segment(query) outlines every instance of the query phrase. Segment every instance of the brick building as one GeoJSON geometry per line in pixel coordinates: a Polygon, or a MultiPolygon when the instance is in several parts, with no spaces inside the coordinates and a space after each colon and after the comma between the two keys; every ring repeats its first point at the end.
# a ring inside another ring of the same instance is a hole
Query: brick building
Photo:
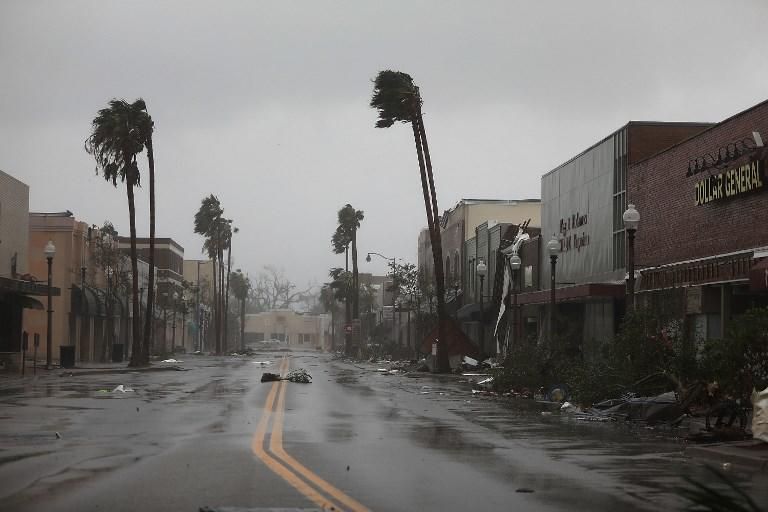
{"type": "Polygon", "coordinates": [[[658,303],[662,296],[671,297],[672,305],[687,320],[685,324],[690,334],[699,339],[723,337],[726,332],[729,319],[751,307],[768,305],[768,218],[765,170],[766,151],[761,138],[768,135],[768,100],[733,116],[634,165],[628,174],[627,187],[628,201],[635,204],[641,215],[636,241],[636,263],[640,277],[637,283],[638,304],[658,303]]]}

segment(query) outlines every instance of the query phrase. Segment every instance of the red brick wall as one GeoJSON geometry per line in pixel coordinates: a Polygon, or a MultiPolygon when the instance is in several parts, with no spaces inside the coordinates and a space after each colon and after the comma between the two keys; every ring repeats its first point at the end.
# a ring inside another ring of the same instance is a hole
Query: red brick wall
{"type": "Polygon", "coordinates": [[[649,157],[656,153],[709,128],[713,124],[691,124],[687,123],[675,124],[670,123],[654,124],[630,123],[628,127],[628,136],[629,140],[628,149],[628,161],[630,165],[649,157]]]}
{"type": "MultiPolygon", "coordinates": [[[[768,141],[768,102],[764,102],[675,147],[630,167],[627,185],[628,203],[634,203],[642,216],[636,239],[636,263],[640,266],[652,266],[711,256],[768,245],[768,182],[765,190],[699,206],[695,206],[695,184],[708,175],[708,171],[687,178],[688,161],[708,153],[716,153],[718,148],[732,142],[750,137],[753,131],[759,132],[768,141]]],[[[747,156],[728,164],[729,169],[747,161],[747,156]]],[[[713,168],[714,174],[721,171],[713,168]]]]}

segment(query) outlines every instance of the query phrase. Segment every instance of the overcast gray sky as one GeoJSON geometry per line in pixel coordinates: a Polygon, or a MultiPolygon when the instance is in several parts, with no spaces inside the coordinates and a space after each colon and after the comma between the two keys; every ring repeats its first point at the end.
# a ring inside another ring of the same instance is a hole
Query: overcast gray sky
{"type": "MultiPolygon", "coordinates": [[[[279,265],[297,284],[326,281],[329,266],[343,266],[343,258],[329,251],[337,210],[347,202],[366,213],[359,235],[360,252],[374,251],[415,261],[417,233],[426,222],[412,134],[406,125],[374,130],[376,113],[368,107],[374,75],[387,67],[410,73],[421,87],[440,210],[451,208],[461,197],[510,199],[540,197],[540,176],[630,120],[717,121],[768,98],[767,33],[768,1],[747,1],[411,1],[145,1],[3,1],[0,9],[0,168],[29,184],[32,211],[73,211],[78,219],[98,225],[109,218],[123,235],[129,231],[124,187],[116,189],[94,174],[94,161],[82,148],[94,115],[110,98],[145,99],[156,126],[157,233],[182,243],[187,258],[199,258],[202,240],[192,232],[192,218],[204,196],[214,192],[241,231],[233,243],[237,266],[256,274],[263,264],[279,265]]],[[[137,206],[140,235],[148,231],[147,188],[139,189],[137,206]]],[[[385,272],[384,261],[361,265],[361,271],[385,272]]]]}

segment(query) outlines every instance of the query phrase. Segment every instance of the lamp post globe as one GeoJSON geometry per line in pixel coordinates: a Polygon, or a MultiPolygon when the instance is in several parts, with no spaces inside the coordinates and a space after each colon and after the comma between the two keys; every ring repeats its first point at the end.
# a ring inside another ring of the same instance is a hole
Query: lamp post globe
{"type": "Polygon", "coordinates": [[[560,242],[557,237],[554,236],[548,241],[547,246],[547,250],[551,258],[552,256],[557,257],[560,250],[560,242]]]}
{"type": "Polygon", "coordinates": [[[626,211],[623,213],[622,217],[624,225],[627,230],[637,230],[640,220],[640,215],[634,204],[629,204],[626,211]]]}
{"type": "Polygon", "coordinates": [[[634,310],[635,306],[635,300],[634,296],[635,288],[635,265],[634,248],[635,234],[638,228],[640,220],[640,215],[634,204],[629,204],[626,211],[623,213],[622,218],[625,228],[627,236],[627,291],[627,305],[629,310],[634,310]]]}
{"type": "Polygon", "coordinates": [[[52,240],[49,240],[45,246],[44,249],[44,254],[47,259],[51,259],[55,256],[56,250],[56,248],[52,240]]]}

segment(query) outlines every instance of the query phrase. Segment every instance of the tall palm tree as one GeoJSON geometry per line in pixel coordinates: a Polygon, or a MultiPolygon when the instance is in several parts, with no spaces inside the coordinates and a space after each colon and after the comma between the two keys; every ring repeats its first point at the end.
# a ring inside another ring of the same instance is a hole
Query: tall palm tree
{"type": "Polygon", "coordinates": [[[228,347],[228,329],[229,307],[229,300],[230,280],[232,257],[232,235],[239,232],[239,228],[235,227],[231,227],[232,219],[227,219],[230,226],[226,242],[227,254],[226,281],[226,289],[224,294],[225,298],[224,313],[225,311],[224,320],[224,344],[225,348],[228,347]]]}
{"type": "Polygon", "coordinates": [[[144,345],[146,349],[148,361],[150,342],[152,331],[152,324],[155,295],[155,219],[155,172],[153,142],[154,123],[148,112],[144,101],[140,99],[134,103],[144,114],[141,118],[141,124],[139,131],[143,139],[146,148],[149,171],[149,252],[148,263],[149,269],[147,289],[146,321],[144,327],[144,345]]]}
{"type": "Polygon", "coordinates": [[[374,81],[374,88],[370,106],[378,110],[377,128],[388,128],[396,122],[411,123],[417,155],[434,263],[437,295],[438,335],[437,368],[441,373],[450,371],[448,358],[445,302],[445,289],[440,227],[440,220],[431,161],[422,114],[422,101],[419,89],[409,74],[398,71],[387,70],[379,72],[374,81]]]}
{"type": "MultiPolygon", "coordinates": [[[[351,246],[352,258],[352,310],[351,315],[354,320],[359,319],[359,283],[357,249],[357,238],[356,234],[361,222],[364,218],[364,212],[356,209],[349,204],[347,204],[338,211],[338,227],[332,238],[334,252],[338,254],[345,251],[347,247],[351,246]]],[[[346,350],[349,351],[350,347],[350,340],[347,336],[347,345],[346,350]]]]}
{"type": "MultiPolygon", "coordinates": [[[[344,271],[349,272],[349,247],[351,243],[351,236],[340,224],[332,235],[331,242],[334,254],[345,253],[345,264],[344,271]]],[[[343,300],[345,315],[344,320],[346,324],[350,324],[352,319],[351,298],[346,292],[340,300],[343,300]]],[[[351,335],[345,331],[344,334],[345,344],[344,348],[346,352],[351,344],[351,335]]]]}
{"type": "Polygon", "coordinates": [[[231,281],[232,293],[236,299],[240,302],[240,349],[241,351],[245,350],[244,332],[245,324],[245,305],[251,286],[249,278],[240,271],[242,270],[238,269],[233,273],[231,275],[231,281]]]}
{"type": "Polygon", "coordinates": [[[203,236],[204,240],[203,248],[213,263],[214,320],[215,340],[216,353],[221,353],[221,341],[222,327],[221,315],[223,307],[222,295],[223,287],[223,244],[226,239],[226,230],[229,226],[228,220],[223,218],[223,209],[219,200],[215,195],[211,194],[201,201],[201,205],[194,218],[194,232],[203,236]]]}
{"type": "Polygon", "coordinates": [[[142,99],[130,104],[123,100],[114,99],[108,102],[108,107],[98,111],[91,125],[91,132],[85,143],[85,150],[95,158],[97,172],[116,187],[118,179],[125,184],[128,201],[130,234],[130,252],[132,283],[132,352],[129,366],[140,366],[149,364],[149,354],[148,345],[142,341],[139,313],[138,261],[136,243],[135,199],[134,188],[140,185],[140,172],[136,161],[137,155],[143,151],[146,141],[147,123],[151,124],[151,119],[146,112],[146,107],[142,99]]]}

